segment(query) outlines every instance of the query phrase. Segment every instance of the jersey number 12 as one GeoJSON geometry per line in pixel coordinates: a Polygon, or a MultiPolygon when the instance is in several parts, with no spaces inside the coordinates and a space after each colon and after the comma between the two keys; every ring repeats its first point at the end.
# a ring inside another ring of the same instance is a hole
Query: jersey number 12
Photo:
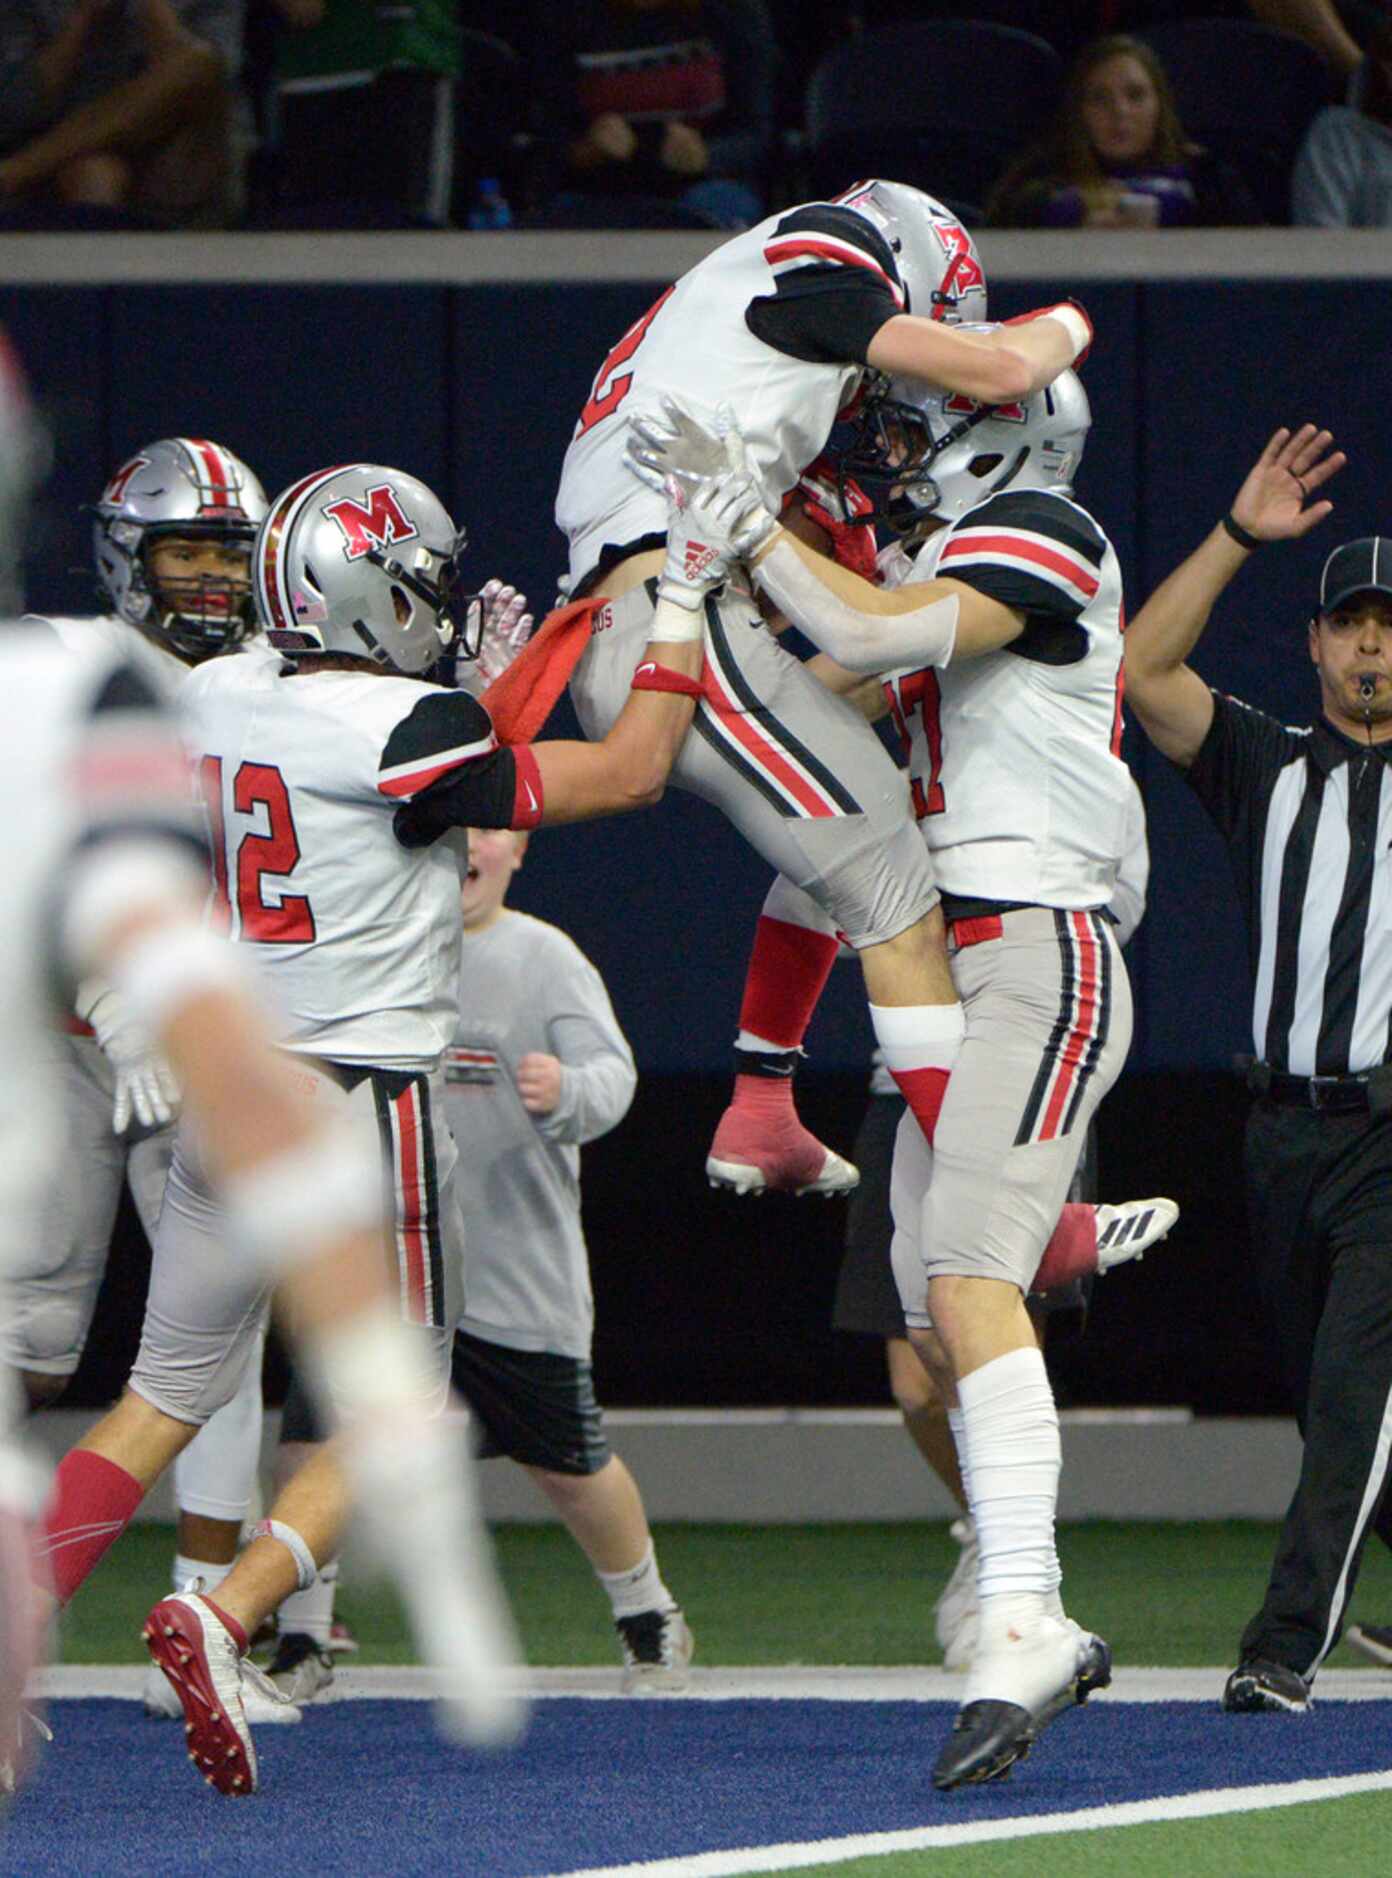
{"type": "Polygon", "coordinates": [[[275,899],[267,899],[263,877],[289,878],[300,859],[301,851],[294,824],[288,788],[278,767],[243,761],[233,780],[233,808],[239,815],[253,816],[257,824],[229,838],[223,810],[222,758],[206,755],[200,762],[200,776],[209,816],[215,893],[223,930],[229,930],[234,896],[242,939],[265,944],[307,944],[316,938],[315,922],[308,897],[282,893],[275,899]]]}

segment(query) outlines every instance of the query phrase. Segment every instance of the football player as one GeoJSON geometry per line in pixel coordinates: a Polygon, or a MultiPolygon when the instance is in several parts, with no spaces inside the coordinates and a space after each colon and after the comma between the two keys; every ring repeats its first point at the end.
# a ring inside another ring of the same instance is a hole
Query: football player
{"type": "MultiPolygon", "coordinates": [[[[74,1008],[55,1043],[66,1099],[71,1162],[53,1185],[35,1240],[20,1259],[13,1283],[13,1313],[0,1348],[34,1406],[57,1399],[79,1364],[104,1272],[123,1181],[127,1180],[147,1237],[152,1241],[171,1157],[177,1089],[166,1065],[113,988],[96,978],[78,987],[74,1008]]],[[[250,573],[251,546],[267,507],[263,488],[249,467],[225,445],[202,438],[168,438],[141,447],[111,475],[94,508],[94,569],[110,611],[91,617],[46,619],[65,647],[80,657],[114,652],[138,670],[161,700],[172,705],[193,667],[240,645],[254,628],[250,573]]],[[[259,1462],[262,1409],[259,1364],[252,1362],[241,1389],[180,1459],[176,1480],[179,1525],[172,1571],[175,1589],[197,1576],[215,1586],[234,1557],[259,1462]]],[[[166,1680],[153,1674],[146,1691],[150,1713],[170,1714],[166,1680]]],[[[278,1719],[288,1711],[253,1698],[264,1720],[278,1719]]]]}
{"type": "Polygon", "coordinates": [[[878,715],[884,669],[888,704],[907,751],[915,812],[944,897],[953,971],[966,1011],[966,1036],[930,1147],[906,1115],[896,1142],[892,1180],[893,1262],[909,1334],[946,1401],[978,1541],[979,1634],[961,1710],[933,1774],[943,1789],[1002,1775],[1055,1713],[1110,1680],[1110,1651],[1064,1615],[1053,1529],[1060,1456],[1056,1408],[1025,1304],[1072,1177],[1091,1114],[1122,1066],[1131,1033],[1131,994],[1107,907],[1123,855],[1130,786],[1120,752],[1122,588],[1117,558],[1103,529],[1071,496],[1091,416],[1081,383],[1069,372],[1041,391],[999,408],[905,386],[866,418],[886,446],[882,472],[926,540],[895,558],[892,587],[878,587],[806,548],[767,511],[736,430],[718,438],[678,410],[634,439],[641,468],[684,490],[670,517],[672,532],[729,560],[743,556],[759,589],[823,651],[811,664],[821,681],[878,715]]]}
{"type": "MultiPolygon", "coordinates": [[[[254,582],[267,639],[234,659],[205,662],[180,697],[208,805],[216,892],[230,936],[254,948],[282,1016],[281,1035],[306,1112],[334,1116],[355,1138],[343,1170],[390,1171],[391,1230],[401,1314],[417,1331],[421,1400],[443,1403],[462,1271],[454,1147],[442,1117],[440,1062],[453,1030],[460,955],[459,884],[467,826],[532,826],[638,807],[657,796],[693,712],[702,655],[700,604],[663,603],[631,703],[602,744],[498,745],[487,711],[468,692],[421,681],[448,651],[475,651],[482,607],[462,579],[463,537],[429,489],[402,471],[361,463],[304,477],[272,503],[254,547],[254,582]]],[[[180,1132],[159,1221],[143,1338],[127,1395],[60,1466],[47,1528],[56,1594],[68,1599],[127,1523],[150,1484],[237,1385],[260,1330],[268,1294],[225,1256],[227,1219],[208,1189],[196,1142],[180,1132]]],[[[256,1763],[236,1673],[249,1634],[336,1549],[346,1510],[345,1485],[333,1444],[294,1477],[212,1600],[195,1594],[163,1600],[146,1626],[151,1654],[181,1695],[195,1761],[221,1793],[254,1791],[256,1763]]],[[[432,1610],[437,1547],[421,1546],[412,1608],[432,1610]]],[[[407,1466],[395,1490],[425,1495],[407,1466]]],[[[449,1636],[460,1613],[437,1611],[449,1636]]]]}
{"type": "MultiPolygon", "coordinates": [[[[32,626],[1,629],[0,842],[9,890],[5,943],[0,948],[0,1026],[8,1060],[32,1066],[0,1094],[0,1265],[33,1243],[46,1181],[61,1154],[63,1095],[41,1049],[51,994],[61,999],[84,974],[103,972],[174,1063],[198,1123],[205,1161],[220,1183],[229,1226],[229,1255],[280,1270],[303,1337],[302,1351],[324,1393],[357,1416],[344,1452],[392,1568],[434,1544],[432,1610],[451,1605],[458,1634],[421,1632],[429,1657],[455,1673],[450,1713],[456,1726],[490,1737],[516,1728],[516,1704],[500,1685],[507,1633],[492,1618],[497,1596],[459,1551],[472,1537],[460,1496],[463,1443],[415,1407],[421,1390],[412,1347],[384,1286],[380,1255],[381,1194],[375,1170],[354,1168],[339,1137],[298,1100],[291,1073],[276,1059],[232,951],[200,927],[207,872],[183,753],[140,674],[110,657],[77,661],[32,626]]],[[[0,1742],[15,1740],[15,1714],[35,1639],[21,1465],[6,1443],[0,1458],[0,1742]]],[[[0,544],[18,541],[27,474],[20,471],[30,429],[22,386],[0,334],[0,544]]],[[[203,1690],[214,1707],[227,1699],[222,1671],[203,1690]]],[[[99,1478],[109,1464],[92,1448],[86,1462],[99,1478]]],[[[0,564],[0,585],[14,578],[12,566],[0,564]]]]}
{"type": "MultiPolygon", "coordinates": [[[[1049,382],[1087,347],[1092,328],[1076,306],[1054,307],[1009,328],[967,333],[954,321],[984,316],[985,282],[971,239],[944,206],[907,185],[872,179],[833,200],[789,209],[725,243],[672,286],[621,340],[600,368],[565,458],[555,514],[570,543],[569,591],[608,615],[577,665],[570,689],[583,729],[597,737],[615,720],[650,629],[652,580],[667,594],[680,586],[683,565],[668,556],[664,500],[629,475],[623,455],[627,420],[657,415],[669,395],[708,415],[724,404],[738,412],[759,489],[774,511],[815,459],[873,368],[992,401],[1023,396],[1049,382]]],[[[737,580],[724,587],[709,615],[707,691],[671,779],[716,805],[767,860],[818,903],[861,956],[878,1043],[928,1139],[962,1035],[928,858],[914,831],[895,766],[863,720],[818,684],[763,628],[748,589],[737,580]]],[[[742,1078],[712,1167],[752,1162],[766,1145],[769,1107],[790,1103],[793,1056],[762,1035],[740,1033],[742,1078]]],[[[760,1169],[760,1183],[832,1192],[854,1184],[854,1169],[807,1136],[794,1119],[760,1169]]],[[[700,540],[688,537],[695,568],[702,566],[700,540]]]]}

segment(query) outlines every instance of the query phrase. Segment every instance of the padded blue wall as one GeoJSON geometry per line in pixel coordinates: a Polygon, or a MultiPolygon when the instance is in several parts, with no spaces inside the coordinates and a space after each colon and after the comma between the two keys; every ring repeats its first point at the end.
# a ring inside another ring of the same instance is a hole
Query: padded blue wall
{"type": "MultiPolygon", "coordinates": [[[[576,411],[605,352],[665,282],[605,285],[10,288],[0,291],[0,316],[17,341],[56,429],[56,461],[29,565],[29,603],[38,610],[86,611],[92,606],[89,543],[80,505],[93,499],[110,468],[141,442],[173,432],[213,435],[247,457],[272,492],[309,468],[357,456],[400,464],[433,485],[472,532],[478,576],[501,573],[547,604],[564,557],[551,517],[555,478],[576,411]]],[[[1371,344],[1377,283],[1196,283],[1093,286],[1085,295],[1100,337],[1085,371],[1097,420],[1079,491],[1116,540],[1134,612],[1147,591],[1213,524],[1272,427],[1310,417],[1335,429],[1353,459],[1335,487],[1336,518],[1307,542],[1261,553],[1224,601],[1196,662],[1208,678],[1294,721],[1308,716],[1316,699],[1302,639],[1323,557],[1338,539],[1391,527],[1381,477],[1388,366],[1371,344]]],[[[656,813],[537,838],[518,901],[568,928],[602,967],[645,1069],[698,1072],[722,1068],[733,1031],[743,958],[766,872],[709,809],[672,794],[656,813]]],[[[1139,1023],[1131,1067],[1220,1066],[1245,1044],[1245,956],[1223,854],[1184,787],[1132,732],[1127,748],[1150,804],[1154,866],[1151,915],[1132,952],[1139,1023]]],[[[849,966],[818,1016],[812,1054],[826,1067],[862,1062],[869,1040],[849,966]]],[[[1060,297],[1067,283],[1044,280],[999,289],[992,307],[1003,315],[1060,297]]]]}

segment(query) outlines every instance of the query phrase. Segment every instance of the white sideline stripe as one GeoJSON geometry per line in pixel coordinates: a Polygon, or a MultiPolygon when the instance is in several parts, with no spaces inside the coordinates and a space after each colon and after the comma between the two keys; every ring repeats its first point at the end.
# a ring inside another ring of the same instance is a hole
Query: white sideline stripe
{"type": "MultiPolygon", "coordinates": [[[[688,1696],[700,1700],[960,1701],[963,1680],[936,1667],[693,1668],[688,1696]]],[[[1112,1687],[1089,1698],[1093,1702],[1136,1702],[1189,1701],[1216,1705],[1231,1664],[1199,1669],[1134,1668],[1117,1670],[1112,1687]]],[[[139,1699],[147,1669],[142,1666],[51,1665],[31,1680],[30,1694],[52,1700],[91,1698],[139,1699]]],[[[430,1700],[438,1687],[433,1673],[422,1667],[337,1667],[334,1685],[320,1700],[430,1700]]],[[[535,1700],[559,1698],[682,1701],[682,1696],[639,1698],[622,1695],[619,1667],[527,1669],[523,1685],[535,1700]]],[[[1321,1672],[1316,1683],[1316,1705],[1323,1700],[1392,1700],[1392,1673],[1373,1668],[1321,1672]]]]}
{"type": "Polygon", "coordinates": [[[1265,1786],[1230,1788],[1070,1812],[851,1836],[841,1839],[748,1848],[565,1872],[554,1878],[730,1878],[736,1874],[802,1869],[870,1856],[1088,1830],[1109,1829],[1164,1820],[1204,1818],[1308,1803],[1392,1788],[1392,1771],[1265,1786]]]}

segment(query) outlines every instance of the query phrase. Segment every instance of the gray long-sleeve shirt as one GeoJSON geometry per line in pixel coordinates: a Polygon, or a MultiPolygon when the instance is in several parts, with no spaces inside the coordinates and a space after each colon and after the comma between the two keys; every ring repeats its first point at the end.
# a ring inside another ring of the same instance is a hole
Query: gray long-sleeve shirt
{"type": "Polygon", "coordinates": [[[525,914],[506,911],[490,927],[464,936],[458,1029],[445,1060],[447,1115],[461,1155],[459,1186],[466,1227],[463,1330],[513,1348],[590,1358],[594,1305],[580,1217],[579,1146],[608,1132],[626,1115],[637,1083],[634,1062],[599,974],[574,943],[557,928],[525,914]],[[532,1051],[553,1055],[563,1064],[560,1100],[551,1115],[535,1117],[524,1108],[516,1086],[516,1065],[532,1051]]]}

